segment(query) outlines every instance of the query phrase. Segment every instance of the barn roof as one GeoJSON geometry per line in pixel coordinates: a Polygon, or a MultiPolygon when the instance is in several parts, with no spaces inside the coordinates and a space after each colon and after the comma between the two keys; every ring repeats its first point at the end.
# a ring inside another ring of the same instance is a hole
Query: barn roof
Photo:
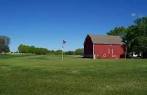
{"type": "Polygon", "coordinates": [[[98,35],[90,35],[92,34],[88,35],[91,39],[94,44],[125,44],[122,42],[122,38],[119,36],[114,36],[102,35],[104,36],[98,35]]]}

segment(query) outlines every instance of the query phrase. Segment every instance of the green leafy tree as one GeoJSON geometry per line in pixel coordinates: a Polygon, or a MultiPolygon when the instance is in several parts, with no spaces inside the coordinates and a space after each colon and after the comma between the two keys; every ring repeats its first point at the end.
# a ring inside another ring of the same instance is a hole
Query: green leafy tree
{"type": "Polygon", "coordinates": [[[62,52],[62,50],[56,50],[55,53],[56,55],[60,55],[62,52]]]}
{"type": "Polygon", "coordinates": [[[133,52],[142,53],[142,57],[146,57],[143,55],[146,54],[147,50],[147,44],[146,46],[147,42],[147,17],[141,17],[143,18],[139,18],[134,21],[134,25],[132,25],[129,27],[128,28],[128,32],[126,37],[128,46],[130,52],[133,52]]]}
{"type": "Polygon", "coordinates": [[[68,55],[74,55],[75,54],[74,51],[66,51],[65,54],[68,55]]]}
{"type": "Polygon", "coordinates": [[[80,49],[76,49],[75,52],[76,55],[83,55],[84,51],[84,49],[82,48],[78,48],[80,49]]]}
{"type": "Polygon", "coordinates": [[[18,51],[21,53],[30,53],[29,50],[29,46],[22,44],[20,46],[19,44],[18,51]]]}
{"type": "Polygon", "coordinates": [[[114,35],[121,36],[123,38],[123,42],[125,42],[127,47],[128,53],[128,54],[131,53],[135,52],[137,53],[141,53],[144,55],[141,57],[144,57],[147,51],[147,45],[146,47],[147,39],[146,41],[147,37],[147,17],[143,17],[141,18],[137,18],[134,22],[134,24],[129,26],[130,27],[125,28],[123,27],[117,27],[112,30],[106,34],[110,35],[114,35]]]}
{"type": "Polygon", "coordinates": [[[141,17],[143,18],[139,18],[134,21],[135,25],[138,29],[137,31],[136,31],[138,35],[147,36],[147,17],[141,17]]]}
{"type": "Polygon", "coordinates": [[[22,44],[20,45],[19,45],[18,49],[19,53],[30,53],[39,55],[43,55],[48,54],[49,50],[48,52],[48,49],[44,48],[39,48],[34,46],[30,46],[22,44]]]}
{"type": "Polygon", "coordinates": [[[127,40],[126,36],[128,32],[128,29],[122,26],[120,27],[116,27],[109,32],[108,31],[107,35],[120,36],[123,40],[124,43],[128,44],[126,43],[127,41],[127,40]]]}
{"type": "Polygon", "coordinates": [[[127,33],[127,29],[126,28],[121,26],[122,27],[116,27],[106,34],[108,35],[119,36],[124,37],[127,33]]]}

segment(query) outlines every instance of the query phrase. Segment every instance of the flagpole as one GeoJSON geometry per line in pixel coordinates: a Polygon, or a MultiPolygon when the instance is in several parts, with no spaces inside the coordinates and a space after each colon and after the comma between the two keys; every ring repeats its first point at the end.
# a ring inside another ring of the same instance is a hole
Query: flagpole
{"type": "Polygon", "coordinates": [[[66,42],[67,41],[63,40],[62,45],[62,62],[64,59],[64,45],[66,42]]]}
{"type": "Polygon", "coordinates": [[[62,62],[64,59],[64,47],[62,43],[62,62]]]}

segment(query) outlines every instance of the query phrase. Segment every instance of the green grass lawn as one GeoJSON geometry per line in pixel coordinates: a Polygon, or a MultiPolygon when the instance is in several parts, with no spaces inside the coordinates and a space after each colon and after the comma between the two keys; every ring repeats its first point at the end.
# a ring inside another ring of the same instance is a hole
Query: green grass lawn
{"type": "Polygon", "coordinates": [[[147,60],[136,59],[120,60],[97,60],[87,59],[81,58],[77,56],[66,56],[64,61],[61,61],[61,58],[58,56],[14,56],[10,55],[12,56],[0,56],[0,95],[147,95],[147,60]]]}

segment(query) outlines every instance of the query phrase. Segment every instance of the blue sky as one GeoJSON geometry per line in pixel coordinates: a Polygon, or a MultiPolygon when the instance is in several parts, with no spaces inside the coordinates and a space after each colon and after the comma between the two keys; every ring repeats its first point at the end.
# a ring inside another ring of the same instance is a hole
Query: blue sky
{"type": "Polygon", "coordinates": [[[104,35],[110,30],[116,26],[126,26],[130,25],[137,16],[146,16],[147,14],[147,0],[0,0],[0,35],[5,35],[10,37],[11,38],[11,42],[10,47],[12,51],[16,51],[18,45],[24,43],[22,44],[34,45],[40,47],[44,47],[50,49],[61,49],[61,45],[63,39],[67,41],[67,43],[65,47],[65,50],[73,50],[77,48],[82,48],[83,46],[84,38],[85,38],[87,34],[95,34],[104,35]]]}

